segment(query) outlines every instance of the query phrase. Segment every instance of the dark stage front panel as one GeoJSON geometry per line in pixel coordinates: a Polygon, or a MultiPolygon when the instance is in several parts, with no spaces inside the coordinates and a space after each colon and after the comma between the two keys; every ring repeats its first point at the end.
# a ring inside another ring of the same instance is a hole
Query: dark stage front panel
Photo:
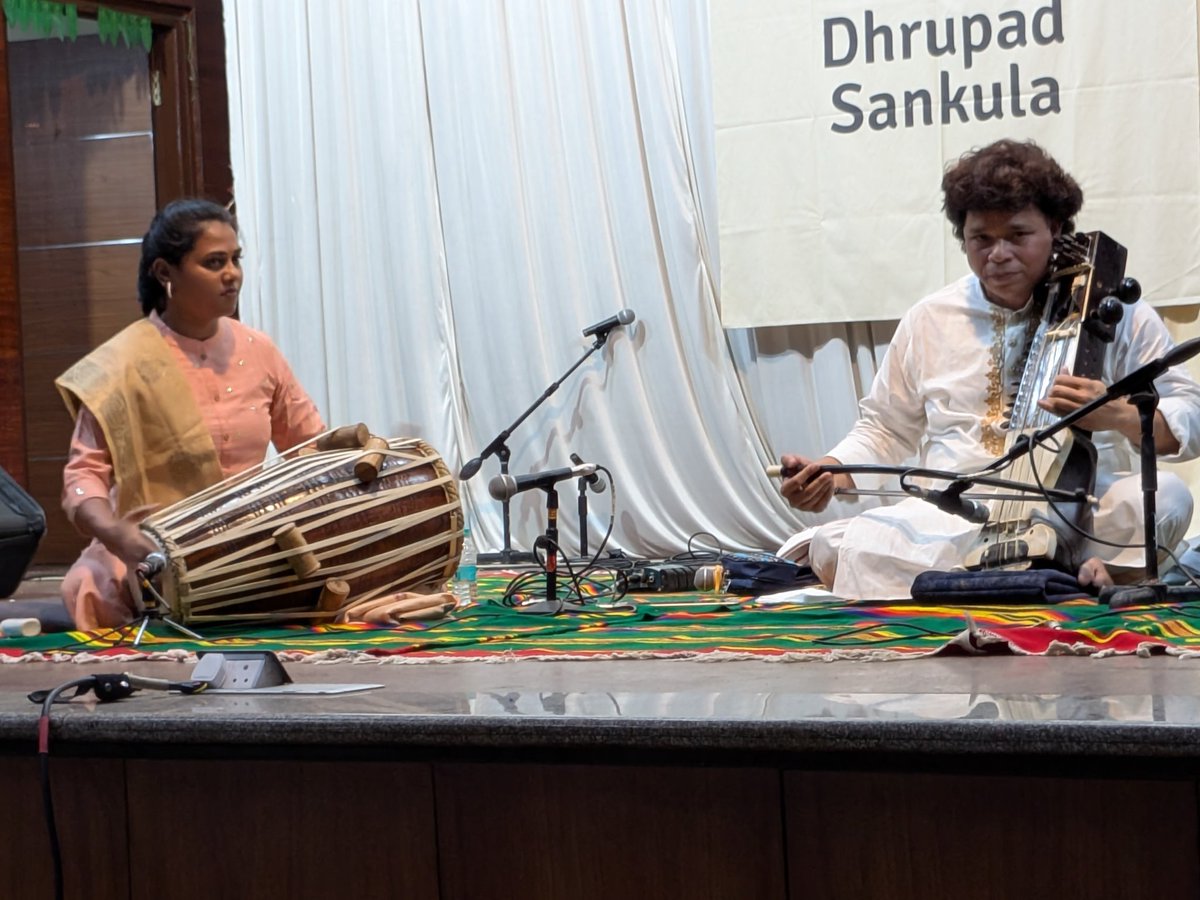
{"type": "Polygon", "coordinates": [[[700,898],[754,900],[785,897],[779,772],[766,769],[684,768],[591,765],[440,764],[435,766],[443,900],[565,900],[613,900],[617,898],[700,898]]]}
{"type": "Polygon", "coordinates": [[[238,761],[175,761],[137,760],[128,762],[129,832],[135,870],[132,900],[208,900],[246,896],[261,900],[343,897],[436,900],[438,895],[432,785],[428,765],[360,762],[238,761]]]}
{"type": "Polygon", "coordinates": [[[1200,896],[1200,862],[1197,855],[1196,787],[1193,780],[1141,780],[887,773],[786,772],[785,778],[790,899],[855,900],[969,897],[973,900],[1025,900],[1042,897],[1151,898],[1200,896]]]}

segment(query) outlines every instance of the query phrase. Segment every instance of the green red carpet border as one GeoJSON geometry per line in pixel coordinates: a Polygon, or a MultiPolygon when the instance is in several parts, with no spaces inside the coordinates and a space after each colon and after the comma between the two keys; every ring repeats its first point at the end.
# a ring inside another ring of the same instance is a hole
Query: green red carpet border
{"type": "Polygon", "coordinates": [[[0,640],[0,663],[44,661],[81,662],[139,659],[186,660],[205,650],[272,650],[288,661],[324,662],[337,661],[404,663],[497,662],[517,660],[674,659],[713,661],[752,659],[775,662],[909,659],[942,654],[1090,655],[1095,656],[1164,653],[1186,658],[1200,656],[1200,604],[1157,605],[1114,612],[1091,601],[1073,601],[1051,606],[931,607],[905,603],[761,604],[749,598],[693,595],[638,595],[630,608],[605,608],[591,599],[552,616],[522,613],[499,603],[508,577],[495,573],[481,580],[480,602],[443,620],[382,627],[359,624],[341,625],[191,626],[205,637],[197,642],[156,621],[146,631],[139,646],[133,646],[136,627],[90,633],[70,632],[0,640]]]}

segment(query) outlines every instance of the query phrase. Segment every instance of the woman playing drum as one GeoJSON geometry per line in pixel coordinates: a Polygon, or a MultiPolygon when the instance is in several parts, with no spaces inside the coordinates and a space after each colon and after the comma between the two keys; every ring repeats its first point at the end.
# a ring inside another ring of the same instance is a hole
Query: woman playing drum
{"type": "Polygon", "coordinates": [[[279,351],[265,335],[233,319],[242,282],[241,255],[236,225],[227,209],[206,201],[190,199],[172,202],[155,216],[143,240],[137,290],[144,317],[89,354],[55,381],[76,421],[64,477],[63,507],[78,530],[93,540],[63,580],[63,601],[79,630],[123,626],[135,617],[136,607],[126,582],[127,569],[160,548],[136,523],[148,508],[168,505],[263,461],[269,442],[284,450],[326,431],[320,414],[279,351]]]}

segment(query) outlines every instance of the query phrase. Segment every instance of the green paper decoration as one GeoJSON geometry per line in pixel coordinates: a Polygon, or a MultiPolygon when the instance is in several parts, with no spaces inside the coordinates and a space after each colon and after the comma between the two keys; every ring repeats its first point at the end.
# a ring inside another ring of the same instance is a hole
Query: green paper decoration
{"type": "Polygon", "coordinates": [[[45,37],[68,38],[75,41],[77,35],[78,12],[74,4],[42,0],[4,0],[4,12],[9,23],[28,31],[38,33],[45,37]]]}
{"type": "MultiPolygon", "coordinates": [[[[4,13],[9,23],[26,30],[40,34],[44,37],[75,40],[78,32],[78,10],[73,3],[44,0],[3,0],[4,13]]],[[[149,53],[152,45],[152,26],[148,17],[113,10],[99,5],[97,15],[98,32],[101,42],[115,45],[122,39],[129,48],[139,45],[149,53]]]]}
{"type": "Polygon", "coordinates": [[[148,17],[123,12],[119,12],[100,6],[98,10],[97,19],[100,40],[105,43],[110,42],[115,45],[119,36],[127,46],[132,47],[139,42],[148,53],[151,48],[152,34],[150,21],[148,17]]]}

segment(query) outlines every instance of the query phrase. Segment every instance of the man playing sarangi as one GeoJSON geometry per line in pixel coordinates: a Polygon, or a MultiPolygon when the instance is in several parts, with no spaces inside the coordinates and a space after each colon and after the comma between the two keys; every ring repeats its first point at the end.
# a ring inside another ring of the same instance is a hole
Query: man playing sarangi
{"type": "MultiPolygon", "coordinates": [[[[1076,181],[1035,143],[1003,140],[965,155],[949,168],[943,179],[944,208],[967,257],[971,273],[920,301],[903,316],[850,433],[819,460],[784,454],[784,469],[799,470],[781,484],[781,493],[795,509],[824,511],[836,491],[855,489],[852,475],[821,471],[826,465],[903,464],[961,473],[977,471],[1004,453],[1012,386],[1020,381],[1024,354],[1040,314],[1034,291],[1047,276],[1055,237],[1071,233],[1084,196],[1076,181]]],[[[815,572],[836,595],[851,599],[907,598],[914,578],[923,571],[958,568],[977,545],[982,527],[914,497],[816,528],[806,549],[815,572]]],[[[1144,560],[1138,410],[1118,400],[1080,419],[1078,427],[1092,432],[1098,455],[1091,534],[1118,547],[1088,539],[1077,557],[1079,583],[1099,587],[1140,576],[1144,560]]],[[[1038,406],[1061,417],[1103,394],[1108,385],[1165,354],[1173,345],[1162,319],[1141,299],[1127,307],[1105,356],[1100,380],[1059,373],[1038,406]]],[[[1200,454],[1200,387],[1177,366],[1156,380],[1160,398],[1154,421],[1154,441],[1160,460],[1187,460],[1200,454]]],[[[1191,493],[1177,476],[1159,473],[1157,539],[1160,547],[1174,548],[1186,532],[1192,513],[1191,493]]]]}

